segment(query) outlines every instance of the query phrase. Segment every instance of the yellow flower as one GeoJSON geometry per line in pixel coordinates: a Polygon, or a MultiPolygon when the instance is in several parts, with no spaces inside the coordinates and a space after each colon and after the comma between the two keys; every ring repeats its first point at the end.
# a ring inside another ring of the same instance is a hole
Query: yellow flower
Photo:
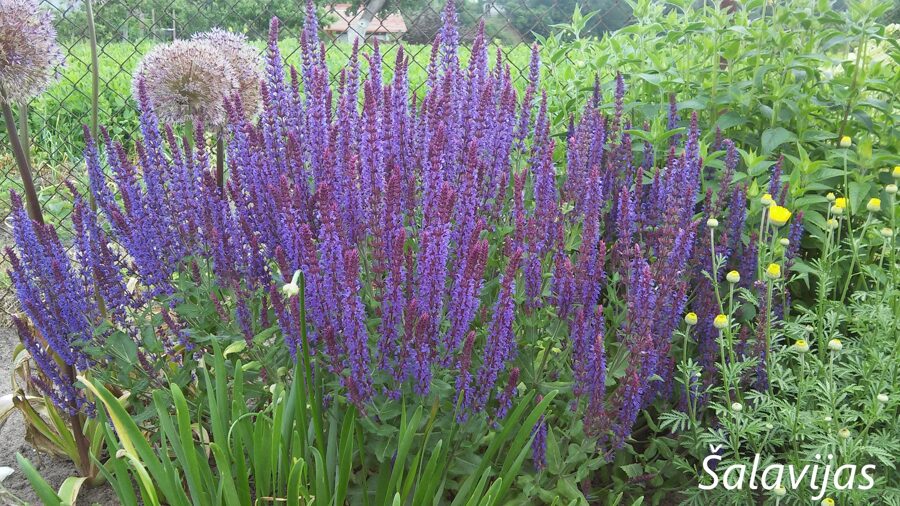
{"type": "Polygon", "coordinates": [[[847,198],[845,197],[840,197],[835,199],[834,203],[834,207],[841,209],[843,209],[847,208],[848,202],[847,198]]]}
{"type": "Polygon", "coordinates": [[[774,203],[774,201],[772,195],[768,193],[766,193],[760,198],[760,202],[764,207],[768,207],[774,203]]]}
{"type": "Polygon", "coordinates": [[[776,205],[771,207],[769,211],[769,220],[773,225],[778,226],[782,226],[787,223],[790,218],[792,214],[787,208],[780,206],[776,205]]]}
{"type": "Polygon", "coordinates": [[[867,204],[867,210],[874,213],[880,211],[881,205],[881,199],[872,197],[867,204]]]}
{"type": "Polygon", "coordinates": [[[808,352],[810,348],[808,342],[803,339],[799,339],[795,341],[793,346],[794,350],[799,352],[804,353],[808,352]]]}
{"type": "Polygon", "coordinates": [[[852,144],[852,139],[848,136],[842,136],[840,140],[839,145],[841,148],[849,148],[852,144]]]}
{"type": "Polygon", "coordinates": [[[725,314],[720,314],[715,317],[713,324],[716,329],[722,330],[728,326],[728,318],[725,314]]]}
{"type": "Polygon", "coordinates": [[[820,504],[822,505],[820,506],[835,506],[835,501],[831,498],[830,497],[822,500],[820,504]]]}
{"type": "Polygon", "coordinates": [[[685,315],[684,320],[687,325],[690,326],[696,325],[698,318],[695,312],[690,312],[685,315]]]}
{"type": "Polygon", "coordinates": [[[730,283],[738,283],[741,279],[739,271],[733,270],[729,271],[726,275],[726,280],[730,283]]]}
{"type": "Polygon", "coordinates": [[[900,179],[900,165],[893,167],[892,174],[893,178],[898,179],[900,179]]]}
{"type": "Polygon", "coordinates": [[[774,263],[770,263],[766,269],[766,276],[770,279],[774,280],[781,277],[781,268],[779,264],[774,263]]]}
{"type": "Polygon", "coordinates": [[[842,348],[842,343],[839,339],[836,338],[832,339],[828,342],[828,348],[830,351],[834,351],[836,352],[841,350],[842,348]]]}

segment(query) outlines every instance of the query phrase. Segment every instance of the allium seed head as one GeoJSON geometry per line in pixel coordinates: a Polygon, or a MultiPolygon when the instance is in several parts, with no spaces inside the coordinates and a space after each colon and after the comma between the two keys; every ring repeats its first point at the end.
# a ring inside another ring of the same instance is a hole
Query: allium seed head
{"type": "Polygon", "coordinates": [[[49,14],[38,9],[36,0],[0,0],[0,85],[3,91],[0,101],[7,100],[11,102],[26,102],[41,93],[56,76],[56,68],[63,63],[63,57],[56,42],[56,33],[49,14]]]}
{"type": "Polygon", "coordinates": [[[239,87],[235,72],[230,62],[221,56],[220,52],[212,43],[205,41],[178,41],[154,47],[142,60],[135,71],[133,83],[133,96],[140,103],[139,82],[143,79],[149,103],[162,123],[173,124],[182,123],[196,117],[207,125],[221,126],[226,120],[225,101],[239,91],[239,87]]]}
{"type": "Polygon", "coordinates": [[[191,39],[195,41],[203,41],[212,44],[219,53],[231,66],[237,83],[242,105],[247,116],[252,116],[258,111],[260,100],[260,82],[262,78],[261,63],[258,51],[248,44],[245,35],[215,28],[210,31],[196,34],[191,39]]]}

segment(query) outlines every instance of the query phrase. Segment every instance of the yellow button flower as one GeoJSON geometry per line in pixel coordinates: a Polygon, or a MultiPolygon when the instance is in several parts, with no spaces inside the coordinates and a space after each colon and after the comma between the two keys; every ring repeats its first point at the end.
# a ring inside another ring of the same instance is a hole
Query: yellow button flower
{"type": "Polygon", "coordinates": [[[846,427],[839,430],[838,435],[843,439],[848,439],[851,435],[851,431],[847,428],[846,427]]]}
{"type": "Polygon", "coordinates": [[[893,178],[898,179],[900,179],[900,165],[893,167],[892,174],[893,178]]]}
{"type": "Polygon", "coordinates": [[[842,343],[839,339],[836,338],[832,339],[828,342],[828,349],[835,352],[840,351],[842,348],[842,343]]]}
{"type": "Polygon", "coordinates": [[[834,230],[838,228],[839,224],[837,220],[833,218],[829,218],[826,223],[828,227],[830,230],[834,230]]]}
{"type": "Polygon", "coordinates": [[[803,353],[808,352],[810,348],[808,342],[803,339],[799,339],[794,342],[793,349],[798,352],[803,353]]]}
{"type": "Polygon", "coordinates": [[[715,317],[713,324],[716,329],[722,330],[728,326],[728,318],[725,314],[720,314],[715,317]]]}
{"type": "Polygon", "coordinates": [[[870,212],[879,212],[881,208],[881,199],[872,197],[867,204],[867,210],[870,212]]]}
{"type": "Polygon", "coordinates": [[[770,279],[774,280],[781,277],[781,268],[779,264],[774,263],[770,263],[766,269],[766,276],[770,279]]]}
{"type": "Polygon", "coordinates": [[[768,207],[772,205],[774,202],[774,200],[771,194],[767,193],[760,198],[760,202],[764,207],[768,207]]]}
{"type": "Polygon", "coordinates": [[[842,136],[840,140],[839,145],[841,148],[849,148],[852,144],[852,139],[848,136],[842,136]]]}
{"type": "Polygon", "coordinates": [[[776,226],[782,226],[787,223],[790,218],[792,214],[791,211],[786,208],[781,206],[775,205],[770,208],[768,218],[771,223],[776,226]]]}
{"type": "Polygon", "coordinates": [[[684,319],[685,323],[689,326],[693,326],[697,324],[698,318],[695,312],[690,312],[685,315],[684,319]]]}
{"type": "Polygon", "coordinates": [[[739,272],[735,270],[731,270],[733,271],[729,271],[726,275],[726,280],[730,283],[736,283],[740,282],[741,277],[739,272]]]}
{"type": "Polygon", "coordinates": [[[820,506],[835,506],[835,500],[829,497],[822,500],[820,504],[822,505],[820,506]]]}
{"type": "Polygon", "coordinates": [[[841,209],[843,209],[847,208],[848,202],[847,198],[845,197],[840,197],[835,199],[834,203],[834,207],[841,209]]]}

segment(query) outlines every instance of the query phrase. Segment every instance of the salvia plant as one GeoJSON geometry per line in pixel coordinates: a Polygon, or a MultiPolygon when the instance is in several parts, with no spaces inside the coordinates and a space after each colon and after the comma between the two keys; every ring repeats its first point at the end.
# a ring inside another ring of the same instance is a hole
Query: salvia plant
{"type": "MultiPolygon", "coordinates": [[[[499,53],[493,66],[481,25],[466,64],[461,63],[455,5],[450,1],[433,45],[424,91],[413,94],[408,75],[410,57],[400,49],[388,74],[378,43],[364,57],[357,46],[332,86],[313,6],[309,2],[296,66],[284,61],[278,46],[279,22],[273,18],[261,80],[237,36],[215,32],[159,49],[183,57],[147,56],[134,84],[142,134],[131,149],[103,129],[97,139],[85,128],[89,195],[73,194],[74,251],[70,257],[52,227],[28,218],[16,193],[11,195],[15,244],[10,275],[24,313],[15,327],[37,366],[32,381],[61,413],[95,422],[89,435],[73,425],[74,439],[90,439],[91,459],[126,504],[239,504],[279,502],[500,504],[514,502],[620,503],[627,488],[648,482],[663,493],[660,476],[699,474],[694,463],[708,444],[738,452],[762,432],[728,413],[777,411],[776,391],[810,401],[805,388],[782,385],[794,356],[784,354],[784,340],[803,333],[790,316],[790,282],[808,273],[802,260],[803,211],[791,211],[790,187],[780,159],[770,163],[763,198],[749,198],[737,145],[719,135],[703,144],[697,114],[686,115],[673,104],[658,120],[666,130],[658,135],[626,113],[624,77],[617,75],[606,98],[598,79],[561,135],[552,135],[553,115],[535,47],[525,90],[519,94],[499,53]],[[223,130],[228,172],[219,182],[205,140],[208,127],[223,130]],[[235,54],[201,70],[210,74],[198,88],[185,85],[203,51],[224,50],[235,54]],[[643,439],[666,428],[684,437],[648,445],[643,439]],[[652,460],[658,452],[674,464],[660,470],[652,460]]],[[[847,291],[859,291],[897,279],[891,241],[870,242],[864,234],[878,223],[875,198],[862,229],[851,213],[828,234],[824,262],[839,262],[843,236],[852,250],[847,291]],[[861,270],[878,248],[890,255],[889,278],[861,270]]],[[[819,368],[835,373],[824,350],[836,328],[824,322],[814,333],[819,368]]],[[[47,504],[65,502],[22,460],[30,479],[47,504]]],[[[818,323],[829,319],[832,279],[825,280],[818,323]]],[[[800,408],[786,426],[799,433],[800,408]]],[[[802,362],[793,374],[801,378],[812,365],[802,362]]],[[[866,420],[879,427],[883,410],[866,420]]]]}

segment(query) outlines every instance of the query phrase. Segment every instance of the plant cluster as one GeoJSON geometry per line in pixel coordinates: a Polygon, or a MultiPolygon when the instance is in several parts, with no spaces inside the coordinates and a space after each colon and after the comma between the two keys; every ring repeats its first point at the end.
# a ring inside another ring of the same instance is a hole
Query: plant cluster
{"type": "MultiPolygon", "coordinates": [[[[27,213],[18,194],[11,192],[13,236],[10,276],[22,308],[15,327],[34,365],[16,402],[36,430],[77,463],[84,482],[108,481],[123,504],[248,504],[264,502],[358,504],[654,503],[723,504],[894,501],[897,497],[900,279],[895,237],[899,172],[869,170],[893,156],[883,147],[842,134],[833,147],[769,157],[755,153],[744,136],[724,138],[719,106],[688,112],[665,92],[666,109],[642,112],[627,98],[625,74],[604,87],[595,76],[578,104],[563,104],[534,47],[524,88],[519,89],[499,52],[493,64],[482,23],[467,58],[462,56],[455,5],[450,1],[431,52],[421,94],[410,79],[411,56],[401,47],[388,67],[377,42],[366,56],[356,46],[333,81],[311,1],[299,40],[299,62],[293,66],[281,56],[278,19],[272,20],[262,72],[240,37],[218,31],[151,51],[133,82],[141,135],[130,146],[103,128],[96,139],[84,128],[89,188],[68,187],[72,197],[72,254],[52,226],[27,213]],[[203,86],[191,87],[197,55],[214,50],[232,55],[206,67],[203,86]],[[797,188],[798,159],[835,166],[797,188]],[[848,466],[875,464],[868,488],[855,485],[848,466]],[[809,481],[794,486],[791,472],[816,467],[809,481]],[[210,129],[223,153],[209,152],[210,129]]],[[[19,462],[45,504],[71,503],[72,485],[53,491],[23,457],[19,462]]]]}

